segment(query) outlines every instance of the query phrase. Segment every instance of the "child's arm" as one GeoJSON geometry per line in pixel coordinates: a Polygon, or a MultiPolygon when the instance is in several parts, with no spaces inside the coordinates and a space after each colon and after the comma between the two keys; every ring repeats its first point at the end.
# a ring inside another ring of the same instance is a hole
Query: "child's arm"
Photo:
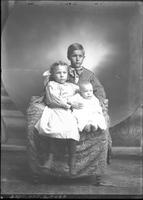
{"type": "Polygon", "coordinates": [[[67,99],[68,104],[70,104],[73,109],[82,109],[83,108],[83,104],[80,97],[78,93],[72,96],[67,99]]]}
{"type": "Polygon", "coordinates": [[[103,113],[108,113],[108,99],[106,98],[106,94],[104,88],[100,82],[93,73],[90,78],[90,82],[92,83],[94,91],[94,95],[99,99],[101,107],[102,107],[103,113]]]}
{"type": "Polygon", "coordinates": [[[61,97],[60,95],[60,91],[58,90],[57,86],[52,83],[54,82],[50,82],[47,84],[46,91],[46,104],[52,107],[59,107],[63,108],[68,109],[72,106],[68,104],[66,99],[61,97]]]}
{"type": "Polygon", "coordinates": [[[104,101],[105,98],[106,100],[106,94],[104,88],[100,82],[92,72],[91,78],[90,76],[90,81],[93,86],[94,94],[99,100],[100,102],[104,101]]]}

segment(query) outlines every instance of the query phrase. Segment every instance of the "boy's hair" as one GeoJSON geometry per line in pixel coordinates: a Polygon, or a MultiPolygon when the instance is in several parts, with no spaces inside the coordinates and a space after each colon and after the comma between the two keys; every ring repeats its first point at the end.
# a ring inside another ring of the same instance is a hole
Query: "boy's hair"
{"type": "Polygon", "coordinates": [[[68,69],[68,64],[66,62],[62,61],[58,61],[54,63],[50,66],[50,79],[48,80],[53,80],[54,76],[53,78],[54,74],[55,68],[60,65],[65,66],[67,66],[67,71],[68,69]]]}
{"type": "Polygon", "coordinates": [[[67,58],[70,59],[70,56],[74,50],[79,50],[83,51],[83,55],[85,55],[85,51],[82,45],[78,43],[75,43],[71,44],[68,48],[67,54],[67,58]]]}

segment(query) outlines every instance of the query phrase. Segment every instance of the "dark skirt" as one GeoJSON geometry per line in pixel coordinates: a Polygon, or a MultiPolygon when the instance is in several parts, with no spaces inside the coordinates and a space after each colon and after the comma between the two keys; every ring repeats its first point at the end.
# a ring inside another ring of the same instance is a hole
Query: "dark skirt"
{"type": "MultiPolygon", "coordinates": [[[[30,167],[33,173],[50,175],[58,177],[69,177],[69,173],[68,158],[69,155],[67,149],[67,143],[66,139],[56,139],[50,138],[46,136],[41,136],[34,127],[35,125],[42,115],[44,107],[44,103],[41,103],[41,98],[37,97],[32,97],[29,107],[27,111],[27,122],[28,140],[27,147],[28,159],[30,167]],[[50,148],[49,148],[51,141],[54,145],[53,160],[50,167],[45,164],[49,158],[50,148]]],[[[107,160],[108,142],[108,131],[98,131],[95,133],[91,133],[93,132],[88,133],[82,132],[80,134],[80,140],[81,141],[77,142],[76,149],[75,176],[73,177],[80,177],[101,174],[103,175],[106,171],[107,160]]]]}

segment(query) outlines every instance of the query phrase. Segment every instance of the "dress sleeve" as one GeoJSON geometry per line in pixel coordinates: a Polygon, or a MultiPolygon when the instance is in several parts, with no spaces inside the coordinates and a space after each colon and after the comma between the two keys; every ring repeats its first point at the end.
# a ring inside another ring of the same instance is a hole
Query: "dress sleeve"
{"type": "Polygon", "coordinates": [[[51,107],[57,107],[66,108],[66,109],[70,108],[70,106],[67,102],[67,100],[60,95],[60,91],[57,85],[56,86],[53,82],[49,82],[46,87],[46,104],[51,107]]]}

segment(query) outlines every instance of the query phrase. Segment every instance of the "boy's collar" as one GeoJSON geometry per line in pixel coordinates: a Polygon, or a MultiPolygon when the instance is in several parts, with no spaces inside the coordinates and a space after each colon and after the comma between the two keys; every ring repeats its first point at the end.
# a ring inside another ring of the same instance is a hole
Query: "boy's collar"
{"type": "Polygon", "coordinates": [[[79,76],[83,71],[83,66],[82,66],[79,68],[73,68],[71,65],[70,67],[70,71],[75,71],[79,76]]]}

